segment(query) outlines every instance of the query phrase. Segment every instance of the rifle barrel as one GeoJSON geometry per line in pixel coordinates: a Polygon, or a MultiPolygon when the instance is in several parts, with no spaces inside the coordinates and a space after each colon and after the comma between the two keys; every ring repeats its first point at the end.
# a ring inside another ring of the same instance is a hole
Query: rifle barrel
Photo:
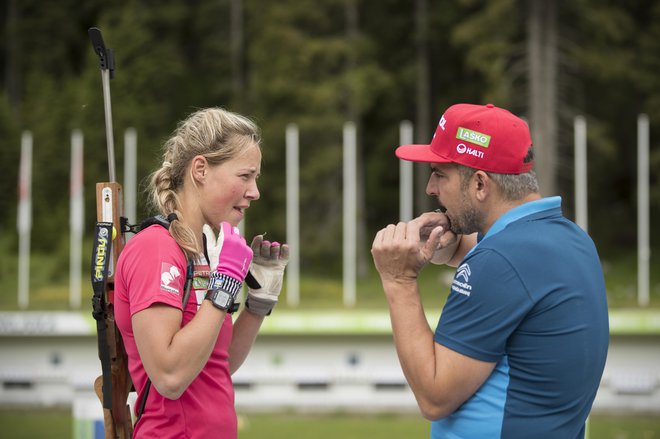
{"type": "Polygon", "coordinates": [[[116,182],[115,167],[114,142],[112,116],[110,90],[110,75],[109,70],[101,70],[102,77],[104,101],[106,133],[107,149],[108,156],[109,178],[109,182],[116,182]]]}

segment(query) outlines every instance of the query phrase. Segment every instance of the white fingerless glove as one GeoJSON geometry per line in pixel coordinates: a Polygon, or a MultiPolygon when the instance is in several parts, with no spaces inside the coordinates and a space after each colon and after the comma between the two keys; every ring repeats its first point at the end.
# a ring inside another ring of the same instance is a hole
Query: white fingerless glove
{"type": "Polygon", "coordinates": [[[287,244],[281,245],[276,242],[272,243],[263,239],[263,235],[259,235],[253,238],[251,246],[253,253],[252,263],[249,270],[252,275],[260,287],[254,289],[248,281],[248,296],[246,302],[247,308],[251,313],[264,316],[269,315],[276,304],[282,287],[283,281],[284,271],[289,259],[289,249],[287,244]]]}
{"type": "Polygon", "coordinates": [[[219,259],[220,254],[224,240],[222,235],[223,233],[221,228],[217,237],[216,237],[215,233],[211,227],[207,224],[204,224],[203,229],[203,233],[205,236],[206,252],[206,256],[207,254],[211,273],[216,271],[219,259]]]}

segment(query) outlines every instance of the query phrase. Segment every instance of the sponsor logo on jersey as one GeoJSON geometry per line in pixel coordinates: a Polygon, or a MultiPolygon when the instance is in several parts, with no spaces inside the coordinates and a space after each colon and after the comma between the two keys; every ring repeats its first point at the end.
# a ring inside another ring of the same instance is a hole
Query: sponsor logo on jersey
{"type": "Polygon", "coordinates": [[[472,287],[469,283],[469,278],[471,274],[471,270],[468,264],[466,263],[458,267],[454,278],[452,283],[451,290],[469,297],[471,294],[472,287]]]}
{"type": "Polygon", "coordinates": [[[193,281],[192,287],[196,290],[201,289],[205,290],[209,288],[209,274],[208,270],[204,272],[195,271],[193,281]]]}
{"type": "Polygon", "coordinates": [[[206,293],[209,286],[210,268],[208,262],[204,259],[200,258],[195,262],[192,283],[192,288],[195,294],[197,308],[198,310],[205,298],[206,293]]]}
{"type": "Polygon", "coordinates": [[[180,270],[175,266],[164,261],[161,265],[161,273],[160,278],[161,284],[160,286],[162,290],[175,294],[179,295],[180,293],[179,289],[175,280],[181,276],[180,270]]]}

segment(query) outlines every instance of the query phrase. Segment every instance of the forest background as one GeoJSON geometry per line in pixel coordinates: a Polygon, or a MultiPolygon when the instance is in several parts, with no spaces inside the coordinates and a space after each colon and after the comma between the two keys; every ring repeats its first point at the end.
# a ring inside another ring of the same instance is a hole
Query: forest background
{"type": "MultiPolygon", "coordinates": [[[[399,142],[399,123],[405,119],[414,122],[416,143],[428,143],[443,110],[456,102],[493,103],[529,120],[537,153],[536,167],[543,195],[562,195],[566,216],[574,218],[573,119],[579,114],[586,118],[588,130],[589,230],[604,260],[625,261],[634,273],[636,244],[637,117],[644,112],[651,122],[650,189],[651,225],[658,222],[660,211],[660,139],[660,2],[652,0],[579,0],[560,2],[549,0],[461,0],[457,1],[345,0],[206,0],[78,1],[3,0],[0,13],[0,284],[14,285],[17,248],[17,188],[21,131],[30,130],[34,136],[32,253],[51,261],[38,268],[47,282],[68,282],[70,137],[75,128],[84,132],[85,227],[89,241],[95,220],[95,182],[108,180],[108,172],[100,72],[86,30],[98,26],[115,55],[116,75],[111,84],[118,181],[123,180],[123,132],[133,126],[138,133],[138,217],[132,223],[151,214],[145,207],[145,183],[149,173],[160,164],[160,147],[179,121],[195,109],[218,105],[255,119],[263,133],[262,198],[250,208],[246,220],[247,235],[268,231],[269,237],[285,239],[285,126],[296,122],[300,130],[301,272],[341,277],[342,193],[342,125],[349,120],[357,125],[359,167],[358,232],[359,274],[366,277],[371,269],[370,246],[376,230],[398,220],[399,164],[392,152],[399,142]]],[[[424,193],[429,166],[415,167],[415,214],[436,206],[424,193]]],[[[660,248],[660,236],[651,228],[651,249],[660,248]]],[[[660,270],[657,257],[651,257],[653,278],[660,270]]],[[[653,299],[660,297],[660,285],[652,284],[653,299]]]]}

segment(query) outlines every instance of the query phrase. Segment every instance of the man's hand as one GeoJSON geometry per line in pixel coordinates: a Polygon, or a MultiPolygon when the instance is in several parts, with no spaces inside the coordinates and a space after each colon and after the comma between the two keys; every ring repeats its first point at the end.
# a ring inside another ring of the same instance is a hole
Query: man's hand
{"type": "Polygon", "coordinates": [[[433,257],[435,252],[439,245],[444,228],[438,225],[430,229],[424,242],[421,238],[421,228],[426,222],[414,220],[407,223],[400,222],[396,225],[391,224],[378,232],[374,240],[371,250],[375,265],[383,282],[389,281],[398,283],[415,282],[421,270],[433,257]]]}
{"type": "Polygon", "coordinates": [[[432,230],[441,225],[443,229],[438,245],[431,258],[430,262],[437,265],[442,265],[447,263],[453,256],[460,242],[461,235],[457,235],[450,230],[450,225],[449,220],[445,214],[437,211],[424,213],[411,221],[418,224],[420,231],[420,240],[422,244],[427,242],[432,230]]]}
{"type": "Polygon", "coordinates": [[[284,271],[289,259],[289,248],[287,244],[280,245],[278,242],[273,242],[265,241],[263,235],[256,235],[253,240],[251,246],[254,256],[249,270],[261,287],[257,289],[248,288],[248,297],[246,302],[249,312],[259,315],[269,315],[273,308],[277,303],[282,286],[284,271]]]}

